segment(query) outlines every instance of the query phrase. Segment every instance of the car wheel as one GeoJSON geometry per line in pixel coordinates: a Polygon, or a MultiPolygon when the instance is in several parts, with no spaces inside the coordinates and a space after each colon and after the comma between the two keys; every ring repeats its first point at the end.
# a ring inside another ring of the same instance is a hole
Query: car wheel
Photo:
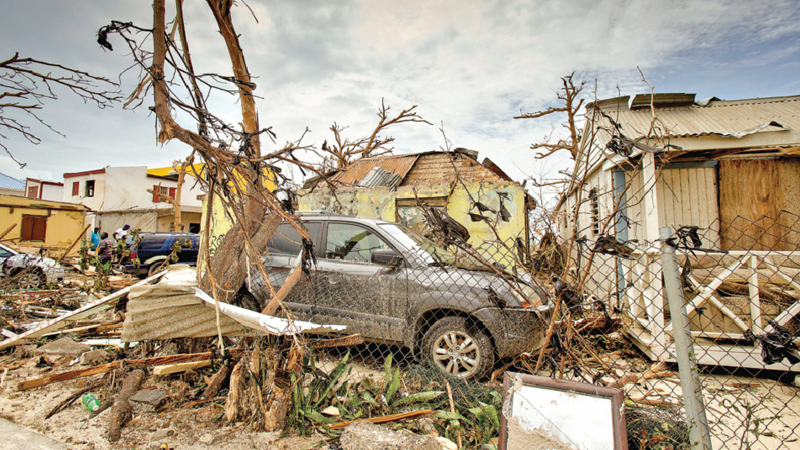
{"type": "Polygon", "coordinates": [[[17,283],[20,289],[25,290],[33,290],[38,289],[46,284],[46,276],[40,270],[34,269],[27,269],[20,272],[17,279],[17,283]]]}
{"type": "Polygon", "coordinates": [[[424,335],[422,349],[424,358],[428,360],[438,369],[453,376],[464,379],[477,379],[487,375],[494,365],[494,348],[489,338],[483,331],[476,327],[468,327],[465,317],[451,316],[440,319],[424,335]]]}
{"type": "Polygon", "coordinates": [[[251,293],[245,289],[241,289],[235,298],[233,302],[235,305],[253,311],[258,312],[262,311],[259,303],[252,293],[251,293]]]}
{"type": "Polygon", "coordinates": [[[151,277],[164,270],[169,267],[169,260],[163,260],[155,262],[151,265],[148,271],[148,277],[151,277]]]}

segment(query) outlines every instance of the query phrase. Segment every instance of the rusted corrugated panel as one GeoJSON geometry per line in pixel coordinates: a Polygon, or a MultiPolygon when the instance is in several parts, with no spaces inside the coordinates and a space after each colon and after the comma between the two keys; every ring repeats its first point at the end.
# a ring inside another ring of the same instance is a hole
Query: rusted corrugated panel
{"type": "Polygon", "coordinates": [[[399,175],[402,179],[414,165],[419,155],[414,154],[412,155],[402,155],[381,157],[361,159],[354,162],[346,169],[333,176],[331,180],[336,183],[345,186],[356,186],[365,179],[373,168],[378,167],[386,171],[399,175]]]}
{"type": "Polygon", "coordinates": [[[506,181],[501,177],[482,165],[474,159],[459,153],[449,153],[442,152],[422,155],[400,185],[406,186],[413,185],[432,185],[444,183],[452,183],[455,179],[455,169],[463,182],[497,181],[506,181]]]}
{"type": "MultiPolygon", "coordinates": [[[[695,106],[656,109],[658,125],[668,130],[670,136],[681,137],[717,135],[735,138],[744,136],[749,132],[780,131],[782,129],[774,125],[757,130],[760,126],[775,121],[787,130],[800,130],[800,96],[728,101],[710,101],[707,106],[695,106]]],[[[634,139],[645,136],[650,128],[652,119],[650,108],[613,111],[612,118],[622,125],[622,131],[628,137],[634,139]]]]}

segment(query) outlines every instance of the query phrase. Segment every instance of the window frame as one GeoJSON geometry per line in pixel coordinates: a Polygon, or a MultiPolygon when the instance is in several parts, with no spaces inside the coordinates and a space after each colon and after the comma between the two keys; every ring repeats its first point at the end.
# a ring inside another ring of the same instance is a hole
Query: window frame
{"type": "Polygon", "coordinates": [[[89,198],[94,197],[96,186],[95,180],[86,180],[84,184],[84,197],[85,197],[89,198]]]}
{"type": "Polygon", "coordinates": [[[23,214],[21,220],[20,241],[31,242],[46,242],[47,222],[48,216],[23,214]],[[41,226],[41,235],[40,237],[37,233],[37,222],[39,222],[41,226]],[[26,229],[26,221],[30,223],[30,230],[26,229]],[[42,239],[37,239],[38,236],[42,239]]]}
{"type": "Polygon", "coordinates": [[[331,220],[326,223],[323,230],[323,239],[318,249],[317,250],[318,258],[324,259],[328,261],[352,264],[372,264],[377,265],[370,260],[365,262],[361,261],[351,261],[344,259],[332,259],[327,257],[328,235],[331,224],[348,225],[361,228],[369,231],[384,243],[389,248],[396,252],[399,255],[403,255],[390,240],[386,239],[379,231],[365,224],[352,222],[331,220]]]}

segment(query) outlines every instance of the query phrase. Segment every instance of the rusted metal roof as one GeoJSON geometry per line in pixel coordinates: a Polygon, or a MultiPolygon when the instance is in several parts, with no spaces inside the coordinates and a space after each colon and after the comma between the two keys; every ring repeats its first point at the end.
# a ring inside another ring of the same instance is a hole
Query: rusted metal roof
{"type": "Polygon", "coordinates": [[[337,184],[345,186],[358,186],[361,182],[365,180],[372,170],[377,167],[386,171],[400,176],[400,180],[403,179],[416,162],[419,156],[418,154],[410,155],[398,155],[361,159],[354,162],[344,170],[331,177],[331,181],[337,184]]]}
{"type": "MultiPolygon", "coordinates": [[[[666,107],[657,107],[655,111],[657,119],[657,125],[671,137],[681,137],[719,136],[729,138],[740,138],[751,134],[776,131],[783,132],[792,130],[800,131],[800,96],[725,101],[712,100],[701,106],[696,103],[688,106],[666,107]]],[[[608,106],[597,103],[606,113],[622,126],[622,133],[633,140],[646,136],[650,128],[653,116],[649,107],[640,107],[644,103],[640,100],[634,109],[629,109],[620,103],[608,106]]]]}

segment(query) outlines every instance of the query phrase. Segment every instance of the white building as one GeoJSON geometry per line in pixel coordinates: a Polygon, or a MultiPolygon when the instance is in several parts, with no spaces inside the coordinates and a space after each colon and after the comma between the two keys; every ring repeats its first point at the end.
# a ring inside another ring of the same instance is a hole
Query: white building
{"type": "Polygon", "coordinates": [[[63,195],[63,183],[43,180],[31,178],[27,178],[25,184],[25,195],[29,198],[33,198],[43,200],[58,201],[62,201],[63,195]]]}
{"type": "MultiPolygon", "coordinates": [[[[149,174],[146,166],[122,167],[109,167],[88,171],[64,174],[64,185],[62,201],[82,204],[91,210],[87,215],[87,221],[109,233],[127,224],[142,231],[182,231],[174,229],[174,210],[172,204],[165,198],[152,194],[147,190],[157,190],[164,195],[175,197],[177,188],[177,175],[160,176],[149,174]]],[[[199,232],[202,201],[196,199],[202,192],[192,176],[187,174],[182,189],[180,201],[182,215],[183,231],[199,232]]]]}

